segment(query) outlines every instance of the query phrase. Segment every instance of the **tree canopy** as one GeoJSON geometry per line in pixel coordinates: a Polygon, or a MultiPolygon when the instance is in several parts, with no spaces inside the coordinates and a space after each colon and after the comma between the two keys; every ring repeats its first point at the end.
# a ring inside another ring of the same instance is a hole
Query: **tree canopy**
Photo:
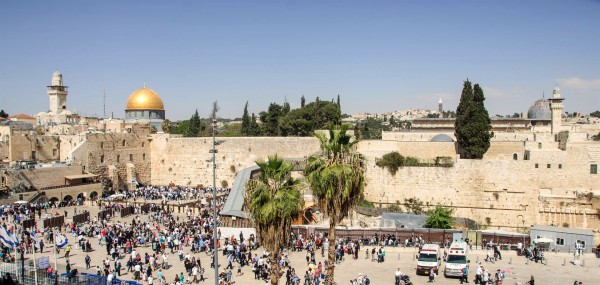
{"type": "Polygon", "coordinates": [[[257,161],[256,163],[260,168],[261,174],[247,182],[246,189],[246,206],[253,219],[259,237],[263,246],[271,253],[269,257],[271,268],[271,284],[279,284],[278,281],[281,276],[281,272],[278,262],[278,253],[281,247],[285,246],[291,227],[292,221],[301,213],[304,201],[302,196],[298,189],[298,180],[294,179],[291,175],[293,168],[291,164],[282,160],[275,155],[268,158],[266,162],[257,161]]]}
{"type": "Polygon", "coordinates": [[[490,147],[490,140],[493,136],[491,129],[491,121],[488,113],[484,105],[485,98],[482,88],[476,83],[472,88],[471,82],[467,80],[464,84],[460,102],[457,108],[457,117],[455,123],[455,134],[460,152],[462,158],[473,159],[481,159],[490,147]]]}
{"type": "MultiPolygon", "coordinates": [[[[309,183],[313,193],[318,199],[317,203],[322,211],[329,217],[329,239],[335,242],[335,226],[348,216],[349,211],[363,198],[364,182],[364,158],[355,151],[354,147],[357,141],[347,134],[348,126],[344,125],[339,128],[330,127],[328,136],[322,132],[314,135],[319,139],[322,151],[320,155],[309,157],[305,172],[306,179],[309,183]]],[[[330,246],[328,252],[328,259],[329,265],[327,277],[324,284],[333,284],[335,261],[335,248],[330,246]]]]}
{"type": "Polygon", "coordinates": [[[442,205],[437,205],[434,210],[430,211],[426,220],[426,225],[431,228],[446,229],[451,229],[454,223],[454,220],[452,216],[453,212],[453,209],[441,206],[442,205]]]}

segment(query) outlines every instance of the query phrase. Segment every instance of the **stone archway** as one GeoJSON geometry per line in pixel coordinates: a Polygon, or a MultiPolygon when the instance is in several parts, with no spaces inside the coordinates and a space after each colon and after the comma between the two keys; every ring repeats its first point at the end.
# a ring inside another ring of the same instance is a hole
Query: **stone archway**
{"type": "Polygon", "coordinates": [[[84,193],[81,193],[77,195],[77,200],[81,199],[85,199],[85,197],[84,193]]]}
{"type": "Polygon", "coordinates": [[[66,202],[73,200],[73,197],[71,195],[67,195],[65,196],[64,196],[63,200],[66,202]]]}
{"type": "Polygon", "coordinates": [[[54,203],[60,200],[58,199],[60,198],[54,197],[53,197],[49,199],[49,202],[54,203]]]}
{"type": "Polygon", "coordinates": [[[98,192],[94,191],[92,193],[91,191],[89,198],[92,199],[96,199],[98,196],[98,192]]]}

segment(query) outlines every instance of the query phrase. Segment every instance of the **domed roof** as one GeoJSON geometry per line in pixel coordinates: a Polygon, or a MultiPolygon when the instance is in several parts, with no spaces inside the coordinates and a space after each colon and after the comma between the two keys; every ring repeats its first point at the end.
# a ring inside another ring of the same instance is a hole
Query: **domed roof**
{"type": "Polygon", "coordinates": [[[449,136],[445,134],[438,134],[431,138],[430,142],[453,142],[454,140],[449,136]]]}
{"type": "Polygon", "coordinates": [[[164,105],[162,100],[156,92],[144,86],[144,87],[132,93],[128,99],[126,105],[126,111],[131,110],[164,110],[164,105]]]}
{"type": "Polygon", "coordinates": [[[545,99],[540,99],[536,101],[535,101],[533,105],[529,108],[528,113],[528,118],[530,119],[541,120],[551,120],[551,113],[550,104],[549,100],[545,99]]]}

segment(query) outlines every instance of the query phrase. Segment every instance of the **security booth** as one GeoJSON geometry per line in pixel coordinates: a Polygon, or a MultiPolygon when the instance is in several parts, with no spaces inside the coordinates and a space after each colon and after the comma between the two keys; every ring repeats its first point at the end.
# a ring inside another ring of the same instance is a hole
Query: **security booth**
{"type": "Polygon", "coordinates": [[[594,246],[594,233],[592,230],[584,229],[578,229],[550,226],[538,225],[534,225],[530,231],[530,239],[532,243],[536,243],[543,244],[549,251],[566,252],[573,252],[576,248],[576,244],[579,244],[582,253],[591,253],[594,246]]]}

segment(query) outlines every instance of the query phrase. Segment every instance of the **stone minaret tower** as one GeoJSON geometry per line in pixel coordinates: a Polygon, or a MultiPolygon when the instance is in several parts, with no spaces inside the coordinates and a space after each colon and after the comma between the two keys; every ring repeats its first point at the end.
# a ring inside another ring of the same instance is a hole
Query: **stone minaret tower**
{"type": "Polygon", "coordinates": [[[440,98],[438,102],[438,118],[443,118],[443,105],[442,98],[440,98]]]}
{"type": "Polygon", "coordinates": [[[549,99],[550,103],[551,113],[551,130],[552,134],[556,134],[560,132],[562,116],[564,106],[563,102],[564,98],[561,98],[560,91],[558,86],[554,88],[552,98],[549,99]]]}
{"type": "Polygon", "coordinates": [[[51,86],[47,86],[48,90],[47,92],[50,100],[50,111],[55,113],[59,113],[63,110],[66,110],[66,104],[68,92],[67,89],[68,87],[63,85],[62,74],[58,71],[54,71],[52,78],[51,86]]]}

